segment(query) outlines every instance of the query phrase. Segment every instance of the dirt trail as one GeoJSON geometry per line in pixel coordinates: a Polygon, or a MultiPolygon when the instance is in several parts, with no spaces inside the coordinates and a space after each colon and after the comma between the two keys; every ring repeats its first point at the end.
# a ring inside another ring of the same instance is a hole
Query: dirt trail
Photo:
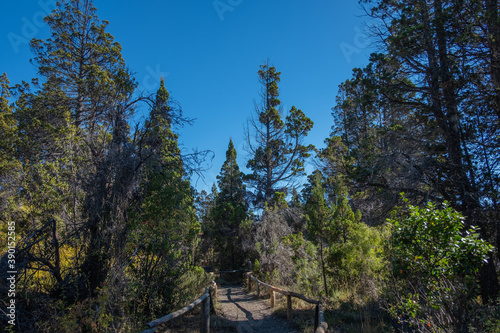
{"type": "Polygon", "coordinates": [[[213,323],[213,332],[237,332],[248,333],[252,332],[273,333],[290,333],[301,332],[294,325],[285,319],[273,315],[269,300],[263,299],[258,299],[253,295],[247,294],[241,286],[229,286],[218,289],[219,314],[220,319],[213,323]]]}

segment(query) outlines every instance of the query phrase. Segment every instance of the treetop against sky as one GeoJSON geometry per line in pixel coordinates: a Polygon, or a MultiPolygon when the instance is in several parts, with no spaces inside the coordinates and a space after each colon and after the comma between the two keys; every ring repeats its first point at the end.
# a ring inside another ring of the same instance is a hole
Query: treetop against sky
{"type": "MultiPolygon", "coordinates": [[[[171,1],[149,0],[140,2],[125,0],[118,3],[101,0],[94,0],[99,19],[111,22],[107,29],[121,45],[126,64],[132,71],[138,84],[137,93],[151,94],[157,90],[162,76],[171,98],[179,102],[186,116],[197,119],[193,125],[180,129],[180,144],[186,153],[195,148],[200,150],[211,149],[216,154],[205,180],[197,183],[198,189],[209,189],[216,180],[216,176],[224,160],[228,139],[232,138],[243,170],[248,155],[244,150],[244,126],[254,109],[254,102],[259,100],[260,89],[257,72],[260,65],[268,60],[281,72],[280,93],[284,112],[288,112],[294,104],[316,123],[305,142],[322,148],[333,124],[331,112],[340,83],[350,77],[352,68],[365,65],[372,49],[366,27],[374,21],[364,16],[364,12],[355,1],[318,1],[307,3],[296,0],[285,1],[245,0],[215,0],[171,1]]],[[[0,25],[0,73],[6,72],[12,85],[28,81],[37,75],[35,66],[28,61],[35,57],[28,46],[32,38],[44,39],[49,37],[49,29],[43,19],[55,6],[56,0],[5,2],[0,25]]],[[[146,109],[140,113],[144,118],[147,114],[146,109]]]]}

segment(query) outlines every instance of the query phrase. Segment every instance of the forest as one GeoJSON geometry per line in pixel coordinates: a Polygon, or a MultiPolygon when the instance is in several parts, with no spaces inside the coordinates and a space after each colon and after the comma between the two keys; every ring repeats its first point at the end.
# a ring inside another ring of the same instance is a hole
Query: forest
{"type": "Polygon", "coordinates": [[[352,75],[340,85],[330,113],[323,117],[333,128],[322,149],[308,143],[307,136],[314,125],[306,112],[294,106],[286,110],[281,106],[279,65],[268,61],[254,66],[261,90],[255,92],[256,104],[243,133],[248,151],[238,151],[229,137],[226,157],[211,191],[197,191],[192,183],[193,175],[203,174],[202,162],[210,158],[210,151],[183,152],[179,144],[179,128],[193,121],[182,112],[181,103],[172,100],[163,77],[154,95],[136,94],[137,82],[123,58],[121,46],[107,30],[108,22],[100,19],[91,0],[65,0],[45,19],[52,37],[31,40],[30,45],[38,75],[29,82],[11,85],[6,72],[0,78],[0,273],[1,327],[4,332],[139,332],[150,321],[189,304],[212,281],[209,271],[250,270],[262,281],[323,300],[328,325],[342,332],[366,332],[366,321],[371,322],[369,332],[499,332],[500,196],[500,7],[498,0],[358,0],[368,17],[382,21],[371,33],[377,48],[364,68],[353,68],[352,75]],[[139,125],[131,121],[145,107],[149,113],[139,125]],[[246,157],[245,173],[240,170],[236,154],[246,157]],[[9,316],[9,305],[15,303],[15,316],[9,316]]]}

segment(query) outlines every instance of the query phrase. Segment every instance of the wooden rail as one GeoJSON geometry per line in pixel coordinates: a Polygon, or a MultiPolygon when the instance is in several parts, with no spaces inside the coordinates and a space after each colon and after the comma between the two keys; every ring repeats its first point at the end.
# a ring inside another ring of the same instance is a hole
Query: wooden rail
{"type": "Polygon", "coordinates": [[[308,303],[316,305],[315,318],[315,333],[323,333],[327,332],[328,326],[324,319],[324,312],[321,301],[314,300],[310,299],[303,295],[294,292],[286,291],[282,289],[272,286],[261,281],[254,277],[251,272],[247,273],[248,279],[248,287],[250,292],[252,289],[252,280],[256,282],[256,288],[257,296],[260,297],[260,287],[261,285],[269,289],[271,307],[275,307],[275,292],[277,292],[287,296],[287,316],[288,320],[292,320],[292,297],[298,298],[308,303]]]}
{"type": "Polygon", "coordinates": [[[171,320],[180,316],[192,310],[201,303],[201,314],[200,333],[210,333],[210,310],[216,311],[213,304],[213,298],[211,295],[211,291],[214,291],[215,299],[217,296],[217,284],[214,282],[212,282],[212,286],[206,288],[205,293],[199,298],[194,301],[194,302],[183,308],[146,324],[147,328],[140,333],[152,333],[156,332],[157,326],[164,324],[171,320]]]}

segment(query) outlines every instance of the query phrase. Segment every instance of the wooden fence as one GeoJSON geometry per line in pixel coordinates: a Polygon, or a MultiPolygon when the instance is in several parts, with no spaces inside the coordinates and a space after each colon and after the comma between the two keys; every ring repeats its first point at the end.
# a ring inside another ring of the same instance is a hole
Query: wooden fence
{"type": "MultiPolygon", "coordinates": [[[[146,324],[147,328],[140,333],[152,333],[156,332],[157,327],[194,309],[197,305],[201,304],[200,333],[210,333],[210,314],[211,308],[215,313],[214,300],[217,296],[217,284],[213,281],[211,286],[206,288],[205,293],[199,298],[192,303],[182,309],[150,322],[146,324]],[[213,292],[214,297],[211,296],[213,292]]],[[[293,292],[288,291],[272,286],[261,281],[255,278],[251,272],[247,273],[249,291],[252,291],[252,279],[256,284],[256,288],[257,296],[260,297],[260,287],[261,285],[269,290],[270,296],[271,307],[275,307],[275,293],[277,292],[287,296],[287,319],[292,320],[292,297],[298,298],[308,303],[316,305],[315,318],[315,333],[327,333],[328,326],[324,319],[324,310],[320,301],[310,299],[303,295],[293,292]]],[[[238,271],[232,271],[228,272],[216,272],[216,274],[225,273],[232,273],[238,271]]]]}
{"type": "Polygon", "coordinates": [[[150,322],[146,324],[147,328],[140,333],[152,333],[156,332],[157,327],[192,310],[201,303],[200,328],[200,333],[210,333],[210,314],[211,308],[215,313],[215,309],[211,292],[213,291],[215,299],[217,296],[217,286],[215,282],[212,282],[212,286],[206,288],[205,293],[199,298],[192,303],[185,307],[175,312],[169,314],[163,317],[150,322]]]}
{"type": "Polygon", "coordinates": [[[292,297],[298,298],[308,303],[316,305],[315,318],[315,333],[323,333],[327,332],[328,326],[324,319],[324,312],[321,301],[314,300],[310,299],[303,295],[294,292],[286,291],[282,289],[272,286],[261,281],[254,277],[251,272],[247,273],[248,279],[248,287],[250,292],[252,289],[252,279],[256,284],[256,288],[257,296],[260,297],[260,286],[263,286],[269,290],[271,307],[275,307],[275,292],[281,293],[287,297],[287,316],[288,320],[292,320],[292,297]]]}

